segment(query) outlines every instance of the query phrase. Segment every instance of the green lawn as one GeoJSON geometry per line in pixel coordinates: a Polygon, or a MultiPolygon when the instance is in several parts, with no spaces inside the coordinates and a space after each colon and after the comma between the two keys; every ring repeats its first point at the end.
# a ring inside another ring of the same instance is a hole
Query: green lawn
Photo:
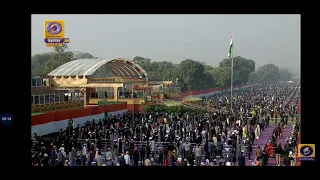
{"type": "Polygon", "coordinates": [[[189,96],[185,98],[184,97],[184,101],[196,101],[197,102],[202,100],[202,99],[198,97],[189,96]]]}
{"type": "Polygon", "coordinates": [[[167,106],[180,106],[183,104],[181,102],[173,101],[165,101],[163,104],[167,106]]]}
{"type": "Polygon", "coordinates": [[[36,113],[31,113],[31,117],[32,116],[43,114],[47,112],[34,112],[36,113]]]}

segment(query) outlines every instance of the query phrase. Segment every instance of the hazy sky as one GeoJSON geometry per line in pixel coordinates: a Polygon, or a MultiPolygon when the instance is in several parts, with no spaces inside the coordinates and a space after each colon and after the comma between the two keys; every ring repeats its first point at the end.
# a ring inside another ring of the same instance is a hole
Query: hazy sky
{"type": "Polygon", "coordinates": [[[166,60],[176,63],[186,59],[191,59],[203,62],[215,66],[223,59],[227,57],[230,40],[232,32],[235,32],[234,43],[234,56],[242,56],[255,61],[257,67],[267,63],[273,63],[281,67],[286,67],[292,69],[300,69],[300,15],[121,15],[32,15],[32,54],[47,52],[52,51],[51,48],[47,48],[43,42],[44,32],[44,20],[65,20],[65,33],[66,37],[70,38],[69,50],[74,51],[88,52],[99,58],[127,58],[131,59],[136,56],[146,57],[156,61],[166,60]]]}

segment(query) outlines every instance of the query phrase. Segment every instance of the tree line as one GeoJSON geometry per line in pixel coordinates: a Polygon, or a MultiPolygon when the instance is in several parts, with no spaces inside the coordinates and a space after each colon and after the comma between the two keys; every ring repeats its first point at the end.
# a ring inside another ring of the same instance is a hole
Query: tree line
{"type": "Polygon", "coordinates": [[[83,53],[81,52],[75,53],[68,51],[68,46],[64,43],[62,47],[55,47],[53,48],[53,52],[38,54],[31,56],[31,71],[32,75],[37,76],[45,76],[52,71],[58,67],[70,61],[78,59],[91,59],[95,58],[94,56],[88,53],[83,53]]]}
{"type": "MultiPolygon", "coordinates": [[[[178,64],[174,64],[171,62],[165,61],[155,62],[150,59],[137,56],[133,60],[146,70],[149,75],[149,80],[157,81],[168,80],[172,80],[176,86],[180,86],[183,91],[190,90],[200,90],[209,88],[224,87],[230,86],[231,82],[231,59],[224,59],[220,62],[218,67],[213,67],[195,60],[187,59],[178,64]]],[[[255,61],[239,56],[233,58],[234,63],[233,70],[233,85],[241,85],[249,83],[275,82],[280,81],[287,81],[291,79],[291,72],[286,69],[279,69],[275,64],[267,64],[260,67],[256,70],[255,67],[255,61]]]]}
{"type": "MultiPolygon", "coordinates": [[[[156,62],[144,57],[136,56],[133,60],[143,68],[144,68],[149,75],[148,78],[152,81],[156,81],[173,80],[173,86],[177,86],[181,87],[182,91],[193,90],[200,90],[219,87],[228,87],[231,83],[231,59],[224,59],[220,62],[218,67],[214,67],[198,61],[190,59],[183,60],[180,64],[173,64],[172,62],[164,61],[156,62]]],[[[292,75],[290,71],[286,69],[279,69],[275,64],[266,64],[256,69],[255,66],[255,61],[239,56],[234,57],[233,84],[236,85],[240,85],[248,83],[258,83],[267,82],[286,81],[290,80],[292,75]]],[[[45,76],[56,68],[63,64],[76,59],[85,59],[83,58],[91,59],[96,57],[88,53],[78,53],[76,54],[66,50],[69,48],[65,45],[61,47],[55,47],[52,53],[47,53],[32,55],[31,62],[32,75],[36,75],[45,76]]]]}

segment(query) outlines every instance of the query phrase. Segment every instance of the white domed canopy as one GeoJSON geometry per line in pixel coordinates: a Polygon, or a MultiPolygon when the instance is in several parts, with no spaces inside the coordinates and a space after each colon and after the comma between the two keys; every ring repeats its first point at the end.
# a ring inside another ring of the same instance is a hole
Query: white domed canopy
{"type": "Polygon", "coordinates": [[[91,75],[101,67],[102,67],[104,64],[106,68],[111,71],[114,76],[121,77],[138,77],[138,78],[142,76],[147,77],[148,75],[144,69],[140,66],[134,62],[126,59],[120,58],[111,60],[107,59],[80,59],[71,61],[62,65],[54,70],[47,75],[50,76],[77,76],[75,75],[82,76],[89,76],[91,75]]]}

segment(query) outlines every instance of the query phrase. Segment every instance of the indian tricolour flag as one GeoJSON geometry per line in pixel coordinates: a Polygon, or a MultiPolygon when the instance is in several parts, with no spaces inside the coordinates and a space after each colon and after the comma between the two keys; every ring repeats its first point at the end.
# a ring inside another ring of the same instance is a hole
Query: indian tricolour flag
{"type": "Polygon", "coordinates": [[[230,40],[230,45],[228,53],[228,56],[231,60],[233,56],[233,43],[234,33],[232,33],[231,42],[230,40]]]}

